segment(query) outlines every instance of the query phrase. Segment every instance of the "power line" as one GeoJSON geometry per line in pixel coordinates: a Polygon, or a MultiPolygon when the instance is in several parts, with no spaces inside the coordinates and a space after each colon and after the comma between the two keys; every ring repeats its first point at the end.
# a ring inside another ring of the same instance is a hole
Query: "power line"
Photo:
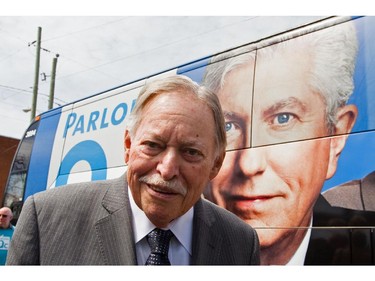
{"type": "Polygon", "coordinates": [[[25,92],[32,93],[32,92],[31,90],[27,90],[14,87],[10,86],[2,85],[0,83],[0,87],[16,91],[25,92]]]}
{"type": "MultiPolygon", "coordinates": [[[[33,93],[33,91],[29,90],[22,89],[10,86],[2,85],[0,83],[0,87],[14,91],[23,93],[25,92],[29,94],[29,93],[33,93]]],[[[39,92],[38,91],[38,95],[41,95],[46,97],[48,98],[50,97],[46,94],[39,92]]],[[[58,98],[54,97],[56,98],[53,98],[61,102],[62,103],[66,104],[67,102],[58,98]]],[[[55,103],[60,106],[62,105],[57,103],[55,103]]],[[[1,98],[4,100],[5,100],[5,98],[1,98]]]]}
{"type": "Polygon", "coordinates": [[[2,28],[0,28],[0,31],[6,34],[7,34],[7,36],[14,38],[22,42],[26,41],[25,40],[24,38],[21,38],[15,35],[14,36],[14,32],[12,33],[11,33],[7,31],[2,28]]]}
{"type": "MultiPolygon", "coordinates": [[[[56,53],[47,49],[41,47],[40,49],[49,53],[53,54],[57,57],[61,57],[73,62],[86,68],[88,68],[88,67],[88,66],[81,63],[77,61],[60,54],[61,53],[56,53]]],[[[118,79],[118,78],[101,71],[94,69],[95,67],[93,68],[89,67],[90,69],[91,69],[101,74],[111,78],[114,79],[118,79]]],[[[79,73],[88,71],[89,70],[84,70],[82,71],[76,72],[72,74],[70,74],[63,76],[57,77],[56,80],[74,75],[79,73]]],[[[28,43],[28,46],[35,45],[36,41],[32,41],[34,42],[28,43]]],[[[44,41],[42,40],[42,42],[46,42],[44,41]]]]}
{"type": "MultiPolygon", "coordinates": [[[[215,28],[192,36],[188,36],[181,39],[169,42],[165,44],[160,45],[154,48],[150,49],[127,56],[118,58],[119,59],[114,60],[91,67],[90,67],[76,60],[60,54],[60,59],[63,58],[71,61],[86,68],[86,69],[79,71],[74,72],[70,74],[64,75],[59,75],[55,80],[60,80],[74,75],[92,70],[97,72],[101,74],[115,79],[120,79],[118,78],[96,69],[103,66],[115,63],[119,61],[142,55],[146,53],[155,51],[190,39],[196,37],[211,33],[218,29],[222,29],[243,22],[255,19],[257,17],[249,17],[232,23],[220,26],[219,28],[215,28]]],[[[129,17],[126,17],[100,24],[87,28],[68,33],[60,36],[52,37],[41,41],[45,42],[63,38],[72,35],[90,30],[99,28],[103,26],[112,24],[129,19],[129,17]]],[[[32,93],[32,91],[17,88],[3,85],[0,85],[0,87],[11,89],[17,91],[32,93]]],[[[57,53],[41,48],[45,51],[57,55],[57,53]]],[[[37,41],[29,43],[29,46],[33,45],[37,41]]],[[[66,103],[65,101],[60,100],[61,102],[66,103]]],[[[7,57],[0,59],[3,60],[7,58],[7,57]]],[[[42,95],[47,96],[47,95],[40,93],[42,95]]]]}
{"type": "MultiPolygon", "coordinates": [[[[18,104],[13,103],[4,101],[2,101],[2,104],[8,105],[17,109],[17,110],[21,110],[25,112],[31,111],[30,110],[30,108],[26,105],[27,106],[22,106],[22,105],[18,103],[18,104]]],[[[42,97],[46,100],[43,100],[43,105],[44,103],[48,104],[49,100],[44,97],[42,97]]],[[[54,105],[55,104],[58,106],[62,106],[62,104],[60,104],[54,101],[54,105]]],[[[36,111],[39,112],[41,111],[37,109],[36,111]]],[[[5,116],[4,114],[3,116],[5,116]]],[[[8,115],[7,117],[9,117],[8,115]]]]}
{"type": "MultiPolygon", "coordinates": [[[[140,52],[128,56],[122,57],[100,64],[91,67],[74,59],[68,57],[60,53],[60,60],[65,59],[75,63],[87,69],[74,72],[69,74],[63,75],[59,75],[56,80],[64,79],[71,76],[89,71],[94,71],[111,78],[118,80],[119,78],[97,69],[98,68],[115,63],[120,61],[139,56],[146,53],[155,51],[190,39],[196,37],[211,33],[217,30],[219,28],[215,28],[204,32],[190,36],[158,46],[157,47],[140,52]]],[[[83,29],[75,31],[59,36],[51,37],[47,39],[42,40],[42,42],[46,42],[55,40],[70,36],[75,34],[84,32],[90,30],[99,28],[103,26],[109,25],[130,19],[132,17],[120,17],[122,18],[111,21],[83,29]]],[[[221,29],[243,22],[255,19],[256,17],[250,17],[239,21],[221,26],[220,27],[221,29]]],[[[45,51],[57,55],[57,53],[41,48],[45,51]]],[[[28,44],[30,46],[37,42],[35,41],[28,44]]]]}
{"type": "Polygon", "coordinates": [[[57,36],[42,40],[42,42],[52,41],[55,40],[70,36],[75,34],[87,31],[93,29],[99,28],[103,26],[112,24],[121,21],[129,19],[129,17],[121,17],[120,19],[111,21],[101,24],[90,27],[83,29],[71,32],[63,35],[57,36]]]}
{"type": "Polygon", "coordinates": [[[4,61],[15,55],[21,51],[25,49],[23,48],[21,48],[12,53],[4,57],[0,58],[0,62],[4,61]]]}
{"type": "MultiPolygon", "coordinates": [[[[184,38],[161,45],[154,48],[150,49],[127,56],[123,57],[104,63],[97,65],[93,67],[88,67],[87,69],[79,71],[69,74],[61,76],[57,79],[62,79],[70,76],[85,72],[92,70],[96,71],[105,75],[116,79],[119,79],[111,76],[106,73],[96,70],[96,68],[100,68],[100,67],[118,62],[122,60],[128,59],[130,58],[139,56],[146,53],[151,52],[176,44],[180,42],[187,41],[192,38],[200,36],[211,33],[215,31],[219,28],[215,28],[208,31],[193,35],[194,36],[189,36],[184,38]]],[[[254,16],[237,22],[221,26],[220,28],[226,28],[230,26],[257,18],[258,17],[254,16]]],[[[68,60],[70,60],[81,65],[86,67],[86,66],[74,60],[70,59],[68,60]]]]}

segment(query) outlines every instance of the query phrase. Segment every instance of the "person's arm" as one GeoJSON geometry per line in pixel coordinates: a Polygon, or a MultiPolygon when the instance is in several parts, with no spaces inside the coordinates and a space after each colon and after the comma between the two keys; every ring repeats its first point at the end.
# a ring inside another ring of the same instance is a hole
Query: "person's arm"
{"type": "Polygon", "coordinates": [[[7,258],[6,265],[36,265],[40,264],[39,241],[39,232],[38,223],[34,200],[33,195],[26,200],[26,201],[23,207],[18,221],[11,241],[9,249],[7,258]]]}

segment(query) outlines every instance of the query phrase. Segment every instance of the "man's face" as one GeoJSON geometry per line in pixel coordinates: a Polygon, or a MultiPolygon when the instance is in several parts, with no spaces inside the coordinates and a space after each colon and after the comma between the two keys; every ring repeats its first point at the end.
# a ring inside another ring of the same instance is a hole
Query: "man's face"
{"type": "Polygon", "coordinates": [[[125,142],[126,150],[125,159],[128,165],[128,181],[131,191],[136,203],[145,213],[150,220],[158,227],[164,227],[174,219],[180,216],[190,209],[200,197],[209,180],[216,176],[223,159],[216,160],[215,130],[213,114],[209,108],[194,96],[188,93],[164,93],[153,98],[146,106],[142,114],[142,120],[133,137],[126,131],[125,142]],[[145,176],[149,178],[141,179],[145,176]]]}
{"type": "Polygon", "coordinates": [[[5,208],[1,208],[0,211],[0,228],[1,228],[5,229],[9,227],[11,219],[12,219],[12,214],[9,210],[5,208]]]}
{"type": "Polygon", "coordinates": [[[226,125],[228,140],[228,151],[221,170],[217,177],[212,181],[212,199],[219,205],[231,211],[257,229],[262,246],[271,245],[286,235],[287,230],[278,228],[265,230],[261,227],[293,227],[309,225],[313,207],[325,180],[333,175],[335,166],[330,156],[331,139],[314,139],[327,135],[325,116],[325,106],[322,98],[308,88],[307,71],[311,63],[305,57],[295,54],[284,53],[267,60],[258,59],[254,85],[252,81],[255,66],[251,62],[230,72],[226,77],[224,86],[218,93],[226,118],[226,125]],[[239,149],[252,146],[252,149],[239,149]],[[304,141],[294,141],[308,139],[304,141]]]}

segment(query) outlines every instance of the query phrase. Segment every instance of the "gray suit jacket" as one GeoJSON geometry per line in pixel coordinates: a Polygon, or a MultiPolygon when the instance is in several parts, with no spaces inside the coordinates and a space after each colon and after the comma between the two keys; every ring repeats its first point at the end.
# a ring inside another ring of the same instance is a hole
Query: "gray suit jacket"
{"type": "MultiPolygon", "coordinates": [[[[132,225],[132,218],[127,189],[126,175],[118,179],[76,184],[56,188],[36,194],[28,198],[23,207],[10,247],[7,260],[7,265],[19,265],[23,264],[38,265],[137,265],[132,225]]],[[[193,224],[192,256],[191,265],[244,265],[259,264],[259,242],[255,231],[248,225],[231,213],[201,198],[195,205],[193,224]]]]}
{"type": "Polygon", "coordinates": [[[331,188],[323,193],[323,195],[328,202],[333,206],[346,208],[356,210],[371,211],[375,211],[375,170],[361,179],[354,180],[344,183],[335,187],[331,188]]]}

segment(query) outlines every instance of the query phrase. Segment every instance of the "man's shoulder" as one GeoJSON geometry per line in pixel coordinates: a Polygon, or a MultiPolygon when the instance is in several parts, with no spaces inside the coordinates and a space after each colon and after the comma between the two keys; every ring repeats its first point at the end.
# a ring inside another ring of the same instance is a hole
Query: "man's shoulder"
{"type": "Polygon", "coordinates": [[[364,177],[359,179],[352,180],[331,188],[324,192],[323,195],[328,202],[333,206],[346,208],[356,210],[364,210],[375,211],[375,170],[364,177]]]}
{"type": "Polygon", "coordinates": [[[9,227],[5,229],[4,228],[0,228],[0,234],[2,235],[9,236],[10,234],[10,237],[13,233],[15,229],[16,228],[12,225],[9,225],[9,227]]]}
{"type": "Polygon", "coordinates": [[[347,208],[360,210],[363,209],[360,194],[360,180],[353,180],[331,188],[324,192],[322,194],[327,201],[333,206],[347,208]]]}
{"type": "Polygon", "coordinates": [[[371,211],[367,211],[351,209],[338,206],[333,206],[321,195],[317,201],[314,207],[313,224],[315,226],[348,226],[352,225],[359,226],[375,226],[375,212],[371,211]]]}
{"type": "Polygon", "coordinates": [[[61,186],[54,187],[37,193],[33,196],[36,198],[50,197],[51,195],[52,197],[59,196],[67,196],[70,194],[76,194],[74,195],[85,194],[87,195],[100,191],[100,188],[106,186],[106,182],[109,182],[106,180],[104,181],[98,181],[74,183],[61,186]]]}
{"type": "Polygon", "coordinates": [[[33,200],[36,202],[51,202],[53,205],[57,202],[61,202],[65,204],[82,203],[93,200],[103,198],[104,194],[106,194],[110,188],[117,188],[124,185],[122,182],[122,178],[115,178],[117,179],[112,179],[88,182],[74,183],[62,186],[56,187],[37,193],[33,195],[33,200]]]}

